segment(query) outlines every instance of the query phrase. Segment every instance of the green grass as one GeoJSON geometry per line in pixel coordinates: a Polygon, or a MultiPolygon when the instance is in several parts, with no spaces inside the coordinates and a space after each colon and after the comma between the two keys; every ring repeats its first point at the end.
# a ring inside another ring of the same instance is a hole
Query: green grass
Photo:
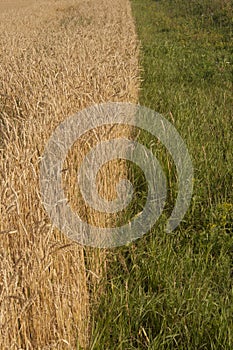
{"type": "MultiPolygon", "coordinates": [[[[180,226],[170,234],[164,233],[164,226],[175,199],[176,185],[172,185],[165,212],[153,230],[135,243],[128,246],[112,250],[108,256],[109,263],[108,276],[103,282],[105,290],[100,305],[95,311],[93,322],[93,344],[91,349],[160,349],[194,349],[233,349],[233,233],[232,148],[233,115],[232,80],[233,73],[232,62],[232,1],[216,0],[171,1],[131,0],[138,33],[142,45],[141,54],[141,64],[143,68],[143,80],[140,98],[140,104],[159,112],[172,122],[187,144],[193,161],[195,176],[193,199],[188,212],[180,226]]],[[[172,160],[163,148],[158,149],[156,142],[151,141],[149,134],[144,134],[139,138],[155,152],[164,167],[169,183],[176,178],[172,160]]],[[[137,171],[137,190],[142,179],[141,174],[137,171]]],[[[141,204],[146,190],[144,184],[141,188],[141,204]]]]}

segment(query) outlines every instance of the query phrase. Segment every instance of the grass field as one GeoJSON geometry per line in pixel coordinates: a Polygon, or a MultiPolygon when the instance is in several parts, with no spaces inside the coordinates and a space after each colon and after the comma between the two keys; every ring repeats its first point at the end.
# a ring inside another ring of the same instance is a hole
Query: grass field
{"type": "MultiPolygon", "coordinates": [[[[233,129],[232,66],[232,1],[206,1],[131,0],[138,34],[141,41],[141,64],[143,68],[140,103],[162,114],[176,127],[188,146],[192,159],[195,173],[194,192],[191,206],[182,223],[172,234],[163,233],[164,222],[169,215],[176,196],[176,186],[172,184],[170,195],[164,215],[154,229],[142,239],[128,247],[115,249],[111,254],[107,280],[105,284],[106,292],[103,297],[101,305],[96,312],[93,349],[149,349],[153,350],[172,349],[182,350],[191,349],[233,349],[233,244],[232,221],[233,217],[232,164],[232,133],[233,129]]],[[[141,140],[151,148],[163,164],[170,184],[176,179],[175,170],[171,170],[173,165],[171,157],[152,140],[148,134],[143,134],[141,140]]],[[[138,191],[143,198],[146,189],[139,185],[138,191]]],[[[144,183],[139,171],[137,184],[144,183]]]]}

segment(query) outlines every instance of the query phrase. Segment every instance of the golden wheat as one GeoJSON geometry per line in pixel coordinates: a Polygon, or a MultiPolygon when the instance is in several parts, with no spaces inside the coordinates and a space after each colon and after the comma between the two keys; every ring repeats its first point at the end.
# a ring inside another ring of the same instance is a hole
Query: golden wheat
{"type": "MultiPolygon", "coordinates": [[[[128,0],[101,0],[77,1],[73,0],[29,1],[24,0],[10,5],[4,1],[0,2],[0,146],[0,241],[0,349],[75,349],[78,344],[88,349],[90,334],[90,301],[89,292],[104,270],[104,253],[84,248],[71,241],[52,227],[42,206],[39,189],[39,169],[40,159],[47,141],[52,132],[61,121],[80,110],[95,103],[110,101],[137,101],[139,81],[138,76],[138,45],[128,0]]],[[[107,219],[100,217],[99,222],[107,219]]],[[[117,174],[116,166],[113,173],[117,174]]],[[[84,139],[81,145],[86,144],[84,139]]]]}

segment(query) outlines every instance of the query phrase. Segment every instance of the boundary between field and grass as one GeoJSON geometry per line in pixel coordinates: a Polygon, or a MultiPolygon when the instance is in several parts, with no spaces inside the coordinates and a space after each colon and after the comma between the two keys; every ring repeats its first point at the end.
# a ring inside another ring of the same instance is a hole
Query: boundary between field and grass
{"type": "MultiPolygon", "coordinates": [[[[165,149],[146,132],[138,138],[151,149],[163,165],[170,188],[165,211],[156,226],[144,237],[127,247],[114,249],[108,258],[109,262],[108,273],[104,285],[106,290],[94,318],[92,349],[144,349],[157,350],[218,349],[231,350],[233,345],[233,308],[232,281],[233,259],[232,249],[233,245],[232,220],[233,216],[232,169],[232,107],[233,103],[232,90],[232,1],[223,0],[203,1],[131,0],[132,8],[138,35],[141,42],[141,51],[142,81],[140,93],[140,104],[159,112],[174,125],[187,144],[194,165],[194,192],[191,205],[181,225],[171,234],[164,233],[163,227],[172,208],[177,194],[177,176],[172,159],[165,149]]],[[[139,208],[143,201],[147,190],[143,175],[137,170],[136,187],[139,208]]]]}

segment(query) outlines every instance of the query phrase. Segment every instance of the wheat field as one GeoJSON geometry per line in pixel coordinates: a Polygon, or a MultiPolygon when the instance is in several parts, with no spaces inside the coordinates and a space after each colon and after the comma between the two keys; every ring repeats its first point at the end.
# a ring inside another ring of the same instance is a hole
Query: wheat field
{"type": "MultiPolygon", "coordinates": [[[[39,172],[40,160],[47,141],[55,128],[67,117],[95,103],[114,101],[138,102],[139,74],[138,59],[139,47],[132,18],[129,0],[70,0],[30,1],[22,0],[15,2],[0,1],[0,199],[0,349],[74,349],[80,347],[88,349],[90,341],[92,304],[98,302],[97,283],[104,275],[106,268],[105,259],[107,252],[83,247],[70,240],[52,226],[42,205],[39,187],[39,172]]],[[[78,198],[76,206],[81,208],[86,219],[103,225],[108,218],[104,216],[95,216],[78,198]]],[[[76,147],[80,161],[90,145],[96,142],[91,134],[83,138],[76,147]]],[[[75,157],[71,156],[65,161],[70,169],[69,186],[74,181],[75,173],[73,163],[75,157]]],[[[114,189],[109,186],[108,176],[103,174],[102,181],[105,185],[104,191],[109,198],[114,195],[114,189]]],[[[117,180],[124,170],[125,165],[115,164],[111,173],[117,180]]],[[[120,130],[98,130],[98,136],[120,134],[120,130]]]]}

